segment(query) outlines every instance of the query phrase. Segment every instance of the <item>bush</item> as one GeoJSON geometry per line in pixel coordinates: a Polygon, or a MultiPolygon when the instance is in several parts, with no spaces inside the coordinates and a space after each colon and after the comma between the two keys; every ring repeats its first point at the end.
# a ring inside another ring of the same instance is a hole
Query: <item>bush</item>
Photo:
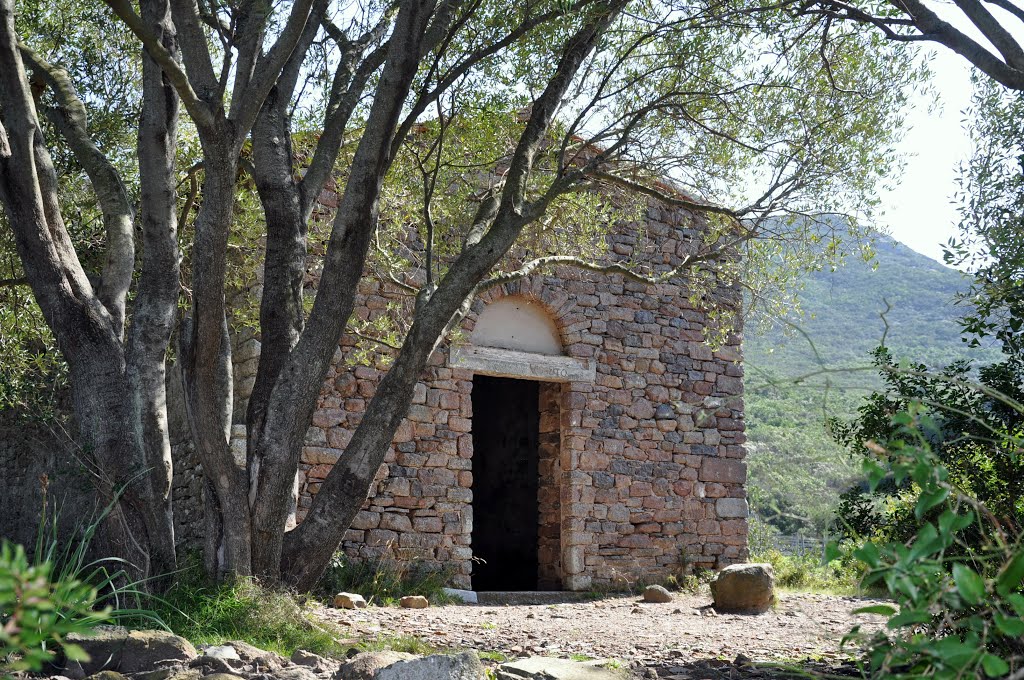
{"type": "MultiPolygon", "coordinates": [[[[890,617],[883,631],[864,637],[856,627],[848,636],[868,645],[868,670],[873,677],[898,678],[939,677],[999,677],[1024,667],[1024,544],[1012,525],[996,515],[968,491],[959,486],[924,434],[936,430],[923,408],[914,406],[894,418],[896,436],[884,444],[866,442],[870,454],[862,463],[872,491],[887,478],[903,488],[912,490],[912,509],[919,528],[909,540],[866,541],[854,554],[869,569],[864,582],[885,587],[895,606],[878,605],[860,610],[890,617]]],[[[1005,432],[996,444],[1012,456],[1020,456],[1021,441],[1005,432]]]]}
{"type": "Polygon", "coordinates": [[[329,600],[338,592],[350,592],[362,595],[370,604],[389,605],[395,604],[404,595],[423,595],[433,604],[451,603],[455,600],[443,592],[451,578],[452,572],[446,569],[438,570],[413,562],[397,562],[383,559],[360,561],[350,559],[342,553],[337,553],[317,587],[318,595],[329,600]]]}
{"type": "Polygon", "coordinates": [[[44,664],[54,659],[58,649],[62,649],[65,657],[74,660],[89,660],[81,647],[65,642],[70,633],[86,633],[109,618],[110,608],[96,609],[97,591],[94,586],[74,578],[52,578],[52,566],[51,562],[30,563],[22,546],[5,541],[0,544],[0,665],[0,671],[40,671],[44,664]]]}

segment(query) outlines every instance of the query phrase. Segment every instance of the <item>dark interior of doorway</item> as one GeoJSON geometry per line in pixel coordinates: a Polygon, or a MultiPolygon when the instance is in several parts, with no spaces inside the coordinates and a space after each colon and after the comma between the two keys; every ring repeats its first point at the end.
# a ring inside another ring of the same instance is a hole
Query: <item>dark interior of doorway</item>
{"type": "Polygon", "coordinates": [[[538,498],[539,382],[477,375],[473,380],[472,402],[473,410],[473,529],[471,538],[474,556],[479,559],[473,566],[472,584],[476,591],[536,590],[538,585],[538,498]]]}

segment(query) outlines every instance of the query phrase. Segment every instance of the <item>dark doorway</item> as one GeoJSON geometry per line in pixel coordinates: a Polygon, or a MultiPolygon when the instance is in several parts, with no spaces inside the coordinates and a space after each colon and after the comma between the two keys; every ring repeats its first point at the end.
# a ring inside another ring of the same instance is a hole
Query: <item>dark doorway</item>
{"type": "Polygon", "coordinates": [[[538,498],[539,386],[538,382],[476,375],[473,381],[472,403],[473,411],[473,529],[471,538],[474,556],[481,559],[473,565],[473,588],[479,591],[508,590],[536,590],[538,585],[538,498]]]}

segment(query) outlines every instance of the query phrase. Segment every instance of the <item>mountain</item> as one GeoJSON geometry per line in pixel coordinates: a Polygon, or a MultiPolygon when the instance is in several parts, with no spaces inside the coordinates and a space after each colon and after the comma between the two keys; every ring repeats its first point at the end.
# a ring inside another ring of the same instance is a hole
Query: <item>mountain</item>
{"type": "Polygon", "coordinates": [[[970,349],[961,341],[958,320],[963,308],[955,304],[956,294],[965,290],[969,283],[959,271],[951,269],[889,238],[876,244],[877,256],[872,264],[853,259],[836,271],[810,274],[799,296],[803,315],[789,324],[777,322],[763,330],[755,320],[748,321],[744,342],[747,434],[749,445],[749,488],[752,510],[762,519],[786,533],[820,534],[828,523],[838,501],[838,494],[859,478],[857,465],[829,436],[825,428],[826,417],[851,418],[862,398],[880,385],[869,354],[883,340],[897,359],[906,359],[936,368],[962,358],[987,362],[999,359],[996,349],[970,349]]]}

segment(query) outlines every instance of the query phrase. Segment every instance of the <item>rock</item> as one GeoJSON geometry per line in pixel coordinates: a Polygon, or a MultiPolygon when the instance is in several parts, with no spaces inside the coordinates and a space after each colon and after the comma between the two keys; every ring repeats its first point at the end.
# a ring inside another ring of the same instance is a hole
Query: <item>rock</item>
{"type": "Polygon", "coordinates": [[[666,588],[660,585],[650,585],[645,588],[643,592],[643,599],[645,602],[658,603],[668,603],[673,601],[673,596],[666,588]]]}
{"type": "Polygon", "coordinates": [[[248,663],[256,662],[261,665],[268,666],[279,666],[285,662],[284,658],[276,653],[261,649],[243,641],[231,640],[226,643],[233,647],[243,662],[248,663]]]}
{"type": "Polygon", "coordinates": [[[477,595],[475,591],[449,588],[443,588],[442,591],[447,595],[468,604],[476,604],[478,601],[477,595]]]}
{"type": "Polygon", "coordinates": [[[497,680],[519,680],[523,678],[551,680],[623,680],[627,675],[627,670],[606,668],[607,660],[595,660],[584,662],[575,662],[570,660],[547,657],[529,657],[497,666],[496,675],[497,680]]]}
{"type": "Polygon", "coordinates": [[[197,657],[196,649],[185,639],[167,632],[154,630],[128,631],[124,628],[104,627],[96,630],[89,636],[70,634],[66,640],[82,647],[91,659],[81,665],[87,675],[103,669],[114,669],[125,674],[151,671],[159,666],[177,662],[189,662],[197,657]]]}
{"type": "Polygon", "coordinates": [[[301,649],[297,649],[290,657],[291,662],[298,665],[314,668],[321,668],[326,666],[328,662],[325,658],[311,652],[301,649]]]}
{"type": "Polygon", "coordinates": [[[429,607],[429,603],[426,597],[422,596],[415,595],[411,596],[405,596],[400,599],[400,605],[402,608],[421,609],[429,607]]]}
{"type": "Polygon", "coordinates": [[[307,667],[299,666],[293,666],[275,671],[272,675],[277,680],[318,680],[317,674],[307,667]]]}
{"type": "Polygon", "coordinates": [[[381,670],[374,676],[374,680],[485,680],[485,670],[479,658],[472,652],[464,652],[457,655],[434,655],[397,662],[381,670]]]}
{"type": "Polygon", "coordinates": [[[365,600],[361,595],[350,593],[341,592],[336,595],[334,599],[334,606],[337,608],[353,609],[360,608],[364,608],[368,605],[365,600]]]}
{"type": "Polygon", "coordinates": [[[715,607],[721,611],[748,613],[761,613],[769,609],[775,600],[774,589],[774,572],[770,564],[747,563],[728,566],[722,569],[710,585],[715,607]]]}
{"type": "Polygon", "coordinates": [[[357,654],[341,666],[335,675],[333,680],[373,680],[377,672],[395,663],[415,658],[413,655],[405,653],[387,650],[379,652],[366,652],[357,654]]]}
{"type": "Polygon", "coordinates": [[[110,670],[104,670],[89,676],[86,680],[128,680],[125,676],[118,672],[110,670]]]}
{"type": "Polygon", "coordinates": [[[209,646],[202,648],[203,655],[227,661],[233,660],[242,661],[241,657],[237,649],[230,643],[225,645],[209,646]]]}
{"type": "Polygon", "coordinates": [[[234,674],[217,672],[219,673],[213,673],[208,675],[202,676],[204,680],[243,680],[242,677],[234,674]]]}

